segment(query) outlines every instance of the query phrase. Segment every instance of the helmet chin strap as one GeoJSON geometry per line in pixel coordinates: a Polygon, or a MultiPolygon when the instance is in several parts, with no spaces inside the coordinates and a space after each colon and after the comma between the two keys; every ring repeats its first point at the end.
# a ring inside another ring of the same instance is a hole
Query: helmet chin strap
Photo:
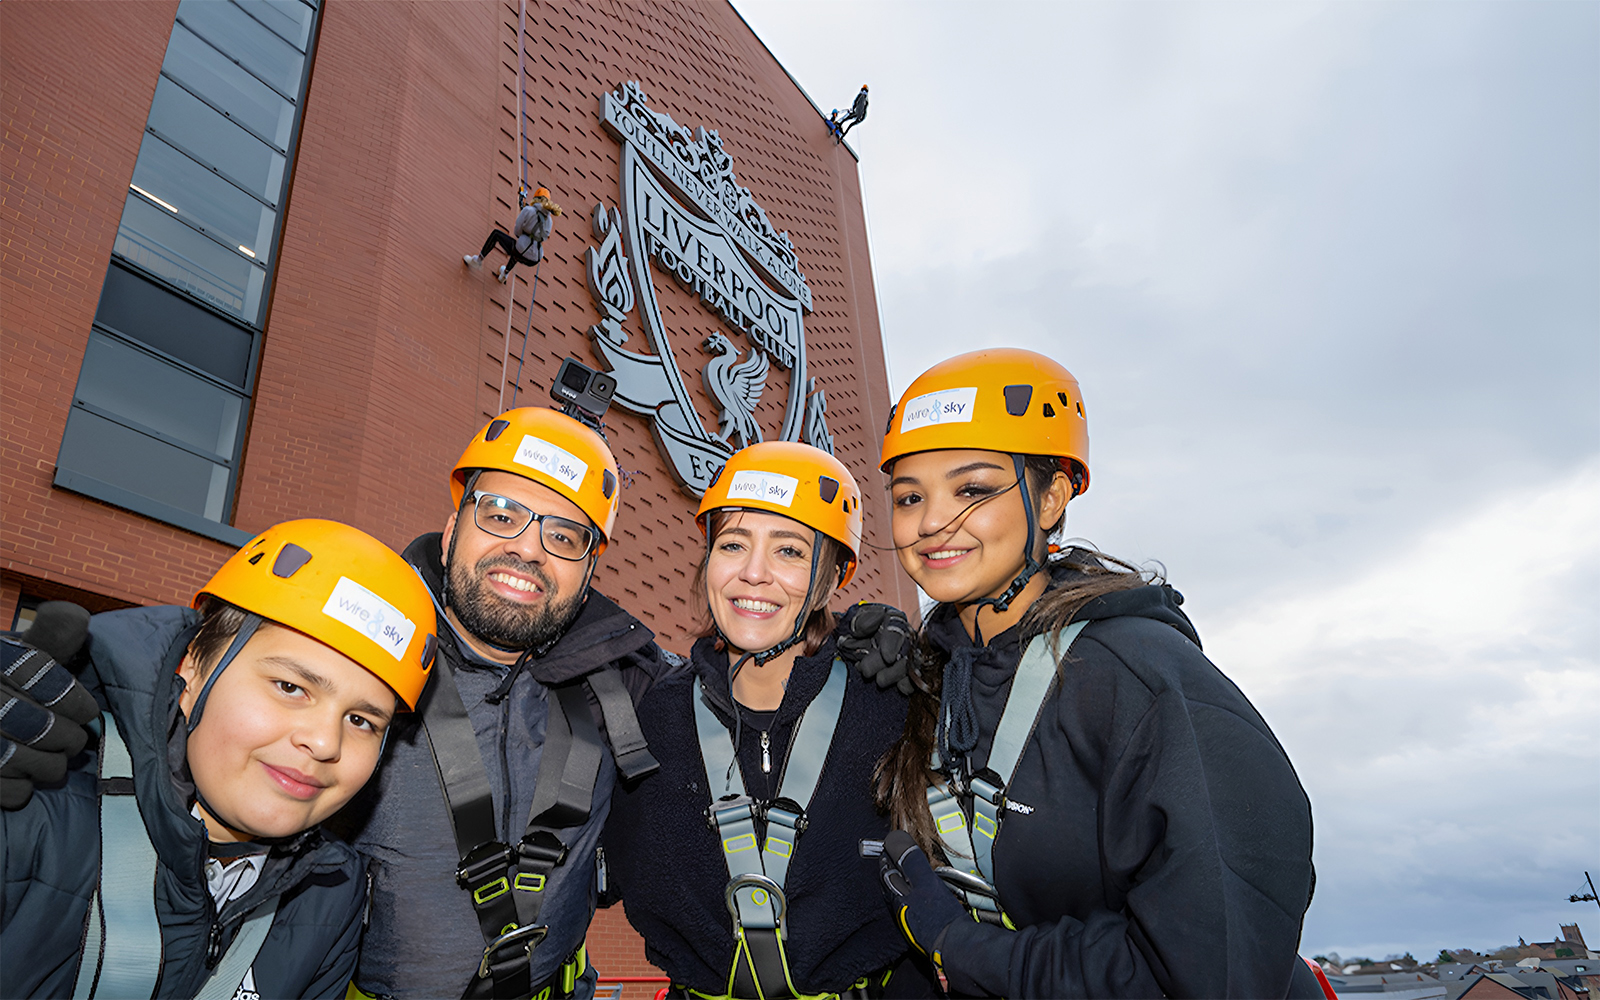
{"type": "Polygon", "coordinates": [[[205,705],[212,688],[225,669],[238,655],[263,622],[261,617],[252,612],[246,612],[244,622],[205,681],[197,697],[186,725],[187,732],[192,733],[200,722],[205,705]]]}
{"type": "MultiPolygon", "coordinates": [[[[1003,614],[1043,565],[1034,555],[1037,527],[1033,501],[1025,479],[1025,457],[1020,454],[1011,454],[1017,479],[1017,486],[1021,494],[1028,531],[1024,551],[1024,568],[998,598],[982,598],[967,605],[980,609],[984,606],[992,606],[997,613],[1003,614]]],[[[974,637],[979,645],[983,643],[976,613],[974,619],[974,637]]]]}

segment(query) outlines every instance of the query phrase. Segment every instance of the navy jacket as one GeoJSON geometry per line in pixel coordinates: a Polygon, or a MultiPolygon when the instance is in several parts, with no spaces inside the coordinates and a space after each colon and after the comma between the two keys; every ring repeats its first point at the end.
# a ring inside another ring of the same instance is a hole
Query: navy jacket
{"type": "MultiPolygon", "coordinates": [[[[1198,637],[1170,586],[1150,586],[1097,598],[1076,615],[1089,622],[1060,664],[1060,675],[1014,774],[993,854],[998,895],[1019,931],[961,921],[949,927],[942,963],[954,994],[1024,997],[1286,997],[1301,963],[1295,953],[1313,882],[1310,804],[1282,747],[1243,694],[1202,654],[1198,637]]],[[[991,638],[975,660],[972,689],[981,738],[971,757],[974,769],[984,767],[1025,639],[1018,626],[991,638]]],[[[948,605],[931,614],[924,634],[947,652],[972,643],[948,605]]],[[[1073,569],[1058,567],[1053,586],[1071,579],[1073,569]]]]}
{"type": "MultiPolygon", "coordinates": [[[[91,618],[88,647],[93,662],[81,679],[115,718],[133,759],[136,800],[159,861],[154,892],[164,951],[158,997],[192,997],[208,978],[207,953],[214,932],[220,957],[249,913],[272,896],[280,899],[274,922],[251,970],[256,993],[264,997],[342,997],[355,963],[366,886],[359,857],[348,847],[313,830],[273,846],[257,885],[216,912],[206,881],[207,840],[202,822],[189,815],[191,795],[184,754],[186,732],[177,703],[183,687],[175,672],[197,627],[198,615],[184,607],[153,607],[110,612],[91,618]]],[[[1,813],[4,880],[0,893],[0,997],[70,997],[76,978],[89,901],[98,877],[101,842],[97,794],[98,754],[92,750],[75,759],[63,788],[38,790],[25,809],[1,813]]]]}
{"type": "MultiPolygon", "coordinates": [[[[485,942],[468,894],[458,886],[454,875],[459,858],[450,815],[429,742],[417,716],[401,716],[392,732],[386,757],[372,783],[330,824],[370,858],[373,884],[371,911],[355,983],[373,995],[423,998],[460,997],[478,967],[485,942]]],[[[512,669],[477,657],[452,631],[442,614],[439,655],[448,659],[485,763],[496,812],[498,836],[515,844],[525,831],[541,760],[547,716],[547,685],[564,683],[616,664],[635,699],[655,675],[670,669],[648,628],[592,589],[575,622],[544,656],[529,660],[497,703],[490,700],[512,669]]],[[[535,985],[550,977],[582,943],[596,903],[595,855],[617,775],[610,753],[603,755],[587,824],[567,837],[568,857],[551,873],[539,919],[550,931],[536,952],[532,972],[535,985]]],[[[443,580],[439,533],[417,538],[404,552],[437,597],[443,580]]],[[[604,723],[597,706],[593,716],[604,734],[604,723]]]]}
{"type": "MultiPolygon", "coordinates": [[[[714,996],[725,992],[734,954],[733,924],[723,896],[729,876],[717,837],[705,820],[711,799],[696,730],[691,676],[680,676],[649,691],[638,713],[661,771],[630,786],[619,785],[605,839],[612,893],[621,896],[630,922],[645,939],[647,956],[677,983],[714,996]]],[[[878,888],[878,859],[861,857],[861,840],[882,840],[888,820],[874,808],[871,783],[874,766],[903,728],[907,701],[899,694],[862,680],[852,668],[836,732],[808,813],[809,826],[797,841],[786,884],[789,936],[785,946],[795,986],[807,993],[846,990],[861,977],[897,963],[909,949],[878,888]]],[[[759,729],[743,724],[738,757],[748,793],[763,799],[785,760],[799,718],[825,684],[836,651],[831,637],[815,656],[798,658],[769,732],[770,772],[762,772],[759,729]]],[[[734,723],[726,653],[716,651],[712,639],[701,639],[692,650],[691,668],[703,681],[712,709],[731,733],[734,723]]],[[[909,962],[896,970],[891,984],[896,996],[932,996],[932,985],[909,962]]]]}

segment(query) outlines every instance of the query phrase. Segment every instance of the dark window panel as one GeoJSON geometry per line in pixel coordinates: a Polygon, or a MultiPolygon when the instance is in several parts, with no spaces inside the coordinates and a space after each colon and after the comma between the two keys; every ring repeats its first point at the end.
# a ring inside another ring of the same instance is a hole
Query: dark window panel
{"type": "Polygon", "coordinates": [[[275,203],[281,194],[285,157],[168,78],[162,77],[158,83],[149,118],[149,126],[176,145],[209,165],[220,169],[228,178],[269,203],[275,203]]]}
{"type": "Polygon", "coordinates": [[[128,344],[98,332],[91,335],[75,397],[126,421],[159,432],[223,461],[231,461],[240,420],[241,396],[208,382],[128,344]]]}
{"type": "Polygon", "coordinates": [[[110,267],[95,320],[122,334],[156,348],[241,389],[246,389],[253,338],[249,333],[132,272],[116,266],[110,267]]]}
{"type": "Polygon", "coordinates": [[[135,196],[129,196],[114,247],[115,252],[224,311],[238,316],[253,324],[258,320],[265,273],[237,252],[232,252],[176,219],[172,214],[135,196]]]}
{"type": "Polygon", "coordinates": [[[79,473],[210,521],[220,521],[226,514],[229,472],[226,467],[204,459],[112,421],[75,407],[70,413],[58,463],[61,469],[79,473]]]}
{"type": "Polygon", "coordinates": [[[294,120],[294,104],[236,65],[228,58],[180,24],[175,24],[163,66],[164,71],[220,108],[226,116],[270,140],[281,150],[287,150],[294,120]]]}
{"type": "Polygon", "coordinates": [[[174,211],[175,215],[250,259],[265,258],[270,251],[275,212],[231,183],[150,133],[145,133],[131,185],[174,211]]]}
{"type": "Polygon", "coordinates": [[[295,95],[299,91],[304,60],[303,54],[228,0],[181,0],[176,17],[220,50],[236,59],[256,76],[286,95],[295,95]]]}

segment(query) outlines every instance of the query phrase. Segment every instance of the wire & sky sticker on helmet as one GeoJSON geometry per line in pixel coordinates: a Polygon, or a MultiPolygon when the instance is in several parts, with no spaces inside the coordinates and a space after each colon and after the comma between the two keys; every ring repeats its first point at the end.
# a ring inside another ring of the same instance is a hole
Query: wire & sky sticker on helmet
{"type": "Polygon", "coordinates": [[[360,584],[346,577],[340,577],[323,608],[323,613],[363,633],[398,662],[402,660],[415,631],[414,623],[390,604],[360,584]]]}
{"type": "Polygon", "coordinates": [[[588,464],[571,453],[547,441],[531,435],[525,435],[512,461],[518,464],[543,471],[576,492],[580,488],[588,469],[588,464]]]}
{"type": "Polygon", "coordinates": [[[750,470],[743,470],[735,473],[729,485],[728,500],[761,500],[786,507],[791,507],[799,484],[796,478],[778,473],[750,470]]]}
{"type": "Polygon", "coordinates": [[[977,387],[961,387],[943,390],[918,396],[906,402],[901,419],[900,434],[922,427],[955,422],[970,422],[973,418],[974,405],[977,391],[977,387]]]}

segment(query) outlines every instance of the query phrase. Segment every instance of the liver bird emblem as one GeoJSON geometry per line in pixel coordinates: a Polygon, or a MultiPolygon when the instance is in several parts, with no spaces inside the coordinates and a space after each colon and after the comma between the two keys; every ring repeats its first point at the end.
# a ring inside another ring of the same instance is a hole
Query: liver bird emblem
{"type": "Polygon", "coordinates": [[[702,344],[703,349],[720,355],[705,366],[703,373],[704,385],[720,406],[718,439],[733,448],[732,437],[738,437],[740,449],[763,440],[761,430],[754,417],[754,411],[760,402],[771,361],[759,350],[754,348],[748,360],[739,362],[737,349],[722,333],[712,333],[702,344]]]}

